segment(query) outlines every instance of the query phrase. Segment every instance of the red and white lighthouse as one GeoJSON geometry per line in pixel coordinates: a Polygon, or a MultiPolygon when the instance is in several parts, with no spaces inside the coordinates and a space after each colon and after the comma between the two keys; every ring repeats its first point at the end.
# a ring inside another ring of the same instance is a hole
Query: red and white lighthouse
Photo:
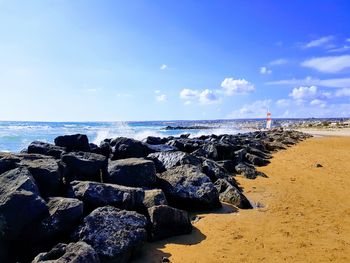
{"type": "Polygon", "coordinates": [[[271,114],[268,110],[267,112],[266,127],[266,129],[271,129],[272,119],[271,118],[271,114]]]}

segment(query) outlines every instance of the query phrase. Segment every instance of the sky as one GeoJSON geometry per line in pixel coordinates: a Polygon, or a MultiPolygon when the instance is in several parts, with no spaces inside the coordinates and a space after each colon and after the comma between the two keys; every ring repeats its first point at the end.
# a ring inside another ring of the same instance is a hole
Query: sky
{"type": "Polygon", "coordinates": [[[129,0],[121,1],[58,0],[32,1],[0,0],[0,120],[55,121],[119,121],[263,118],[269,109],[273,118],[325,117],[350,117],[350,1],[324,0],[265,1],[223,0],[212,1],[202,0],[129,0]]]}

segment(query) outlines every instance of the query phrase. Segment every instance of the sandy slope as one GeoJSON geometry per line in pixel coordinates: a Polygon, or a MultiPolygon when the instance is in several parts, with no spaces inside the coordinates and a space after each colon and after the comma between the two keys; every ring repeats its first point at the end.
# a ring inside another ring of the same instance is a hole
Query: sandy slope
{"type": "Polygon", "coordinates": [[[275,154],[271,164],[260,169],[268,174],[269,178],[259,178],[255,180],[239,179],[240,184],[245,188],[245,192],[250,199],[266,206],[263,208],[235,213],[229,213],[232,209],[228,205],[216,213],[200,214],[204,217],[194,224],[195,229],[192,235],[181,236],[146,245],[141,253],[141,257],[138,262],[160,262],[161,257],[166,256],[170,258],[171,262],[331,262],[350,262],[350,137],[325,137],[310,139],[284,151],[275,154]],[[323,168],[315,168],[315,163],[323,164],[323,168]]]}

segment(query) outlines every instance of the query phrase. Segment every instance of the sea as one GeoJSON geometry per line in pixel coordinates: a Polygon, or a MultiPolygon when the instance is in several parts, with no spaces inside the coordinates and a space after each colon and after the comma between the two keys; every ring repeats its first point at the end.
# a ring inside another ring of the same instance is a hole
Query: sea
{"type": "MultiPolygon", "coordinates": [[[[0,121],[0,152],[19,152],[27,147],[33,141],[37,140],[52,143],[57,136],[80,133],[88,136],[90,142],[98,144],[105,138],[113,138],[122,136],[141,140],[149,136],[165,137],[168,136],[177,136],[185,133],[189,133],[191,137],[213,134],[235,134],[263,128],[265,125],[265,119],[240,119],[238,120],[199,120],[183,121],[179,120],[173,121],[144,121],[124,122],[120,121],[114,122],[40,122],[18,121],[0,121]],[[176,127],[180,127],[179,129],[166,129],[167,126],[176,127]],[[181,129],[181,127],[198,127],[194,129],[181,129]]],[[[300,119],[281,119],[273,121],[273,126],[285,126],[298,121],[304,121],[300,119]]]]}

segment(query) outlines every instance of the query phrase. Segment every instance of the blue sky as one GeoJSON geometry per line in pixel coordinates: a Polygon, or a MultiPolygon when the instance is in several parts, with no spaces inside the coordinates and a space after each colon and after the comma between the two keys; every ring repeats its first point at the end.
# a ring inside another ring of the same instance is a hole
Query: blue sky
{"type": "Polygon", "coordinates": [[[350,117],[350,1],[228,1],[157,0],[149,1],[72,1],[68,0],[46,1],[26,1],[0,0],[0,120],[81,121],[152,120],[248,118],[265,117],[267,107],[275,117],[350,117]]]}

